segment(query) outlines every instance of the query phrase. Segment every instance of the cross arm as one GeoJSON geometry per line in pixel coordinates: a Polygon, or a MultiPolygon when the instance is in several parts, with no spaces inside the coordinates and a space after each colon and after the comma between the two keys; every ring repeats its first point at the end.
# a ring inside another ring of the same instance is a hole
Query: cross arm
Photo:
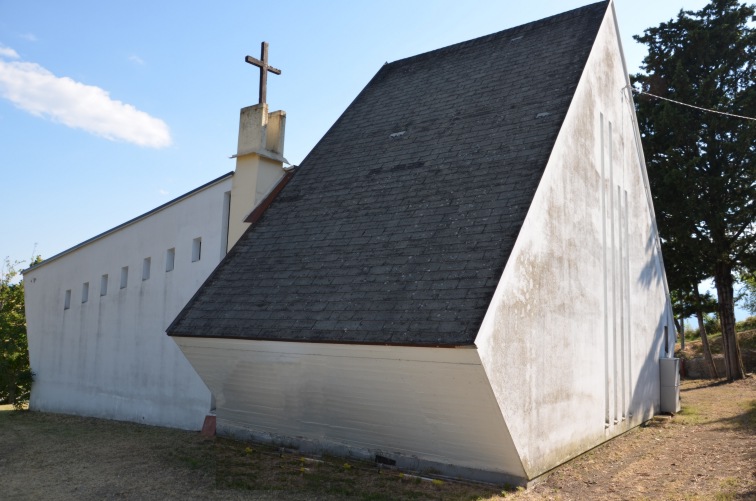
{"type": "Polygon", "coordinates": [[[255,58],[250,56],[245,56],[245,62],[249,63],[264,69],[273,73],[279,75],[281,74],[281,70],[268,65],[259,60],[255,58]]]}

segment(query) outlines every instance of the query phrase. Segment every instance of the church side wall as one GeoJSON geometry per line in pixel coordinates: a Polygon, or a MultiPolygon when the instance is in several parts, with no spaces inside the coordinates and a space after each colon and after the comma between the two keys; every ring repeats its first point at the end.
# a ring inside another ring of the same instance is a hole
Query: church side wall
{"type": "Polygon", "coordinates": [[[224,215],[226,215],[224,194],[231,190],[231,178],[226,178],[146,217],[26,272],[24,277],[31,367],[36,374],[29,407],[36,410],[65,413],[198,430],[211,406],[210,392],[165,330],[219,262],[225,250],[224,215]],[[122,288],[121,277],[123,267],[128,267],[126,284],[122,288]],[[171,259],[169,249],[174,249],[172,271],[167,261],[171,259]],[[103,275],[107,275],[107,291],[102,291],[103,275]],[[84,301],[84,283],[88,283],[88,300],[84,301]],[[199,237],[201,243],[198,257],[196,241],[199,237]],[[145,265],[145,259],[149,259],[149,277],[145,265]]]}
{"type": "Polygon", "coordinates": [[[497,482],[522,483],[524,473],[475,349],[430,348],[283,342],[209,338],[173,337],[216,397],[217,433],[258,441],[270,442],[304,451],[356,457],[372,462],[377,454],[396,462],[397,466],[417,471],[431,468],[449,475],[497,482]]]}
{"type": "Polygon", "coordinates": [[[476,340],[484,367],[530,479],[650,418],[659,407],[659,358],[663,355],[664,327],[671,329],[662,268],[656,249],[655,234],[630,114],[634,111],[624,88],[627,84],[612,9],[608,11],[535,197],[476,340]]]}

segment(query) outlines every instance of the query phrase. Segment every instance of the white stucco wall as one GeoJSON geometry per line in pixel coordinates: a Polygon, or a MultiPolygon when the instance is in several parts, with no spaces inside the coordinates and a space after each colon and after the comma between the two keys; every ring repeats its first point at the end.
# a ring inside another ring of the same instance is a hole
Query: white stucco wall
{"type": "Polygon", "coordinates": [[[67,413],[198,430],[212,404],[210,392],[165,330],[215,267],[225,253],[228,210],[224,195],[231,190],[231,176],[227,176],[165,207],[61,254],[24,273],[31,368],[36,374],[29,407],[35,410],[67,413]],[[193,240],[201,237],[201,255],[199,261],[192,262],[193,240]],[[166,253],[175,248],[174,270],[166,272],[166,253]],[[128,284],[120,289],[121,268],[128,265],[128,284]],[[150,279],[142,279],[144,258],[150,258],[150,279]],[[101,296],[101,276],[108,274],[107,294],[101,296]],[[82,304],[82,287],[89,282],[89,300],[82,304]],[[66,290],[71,290],[70,309],[63,309],[66,290]]]}
{"type": "Polygon", "coordinates": [[[448,474],[491,481],[517,483],[525,475],[475,349],[459,349],[279,342],[231,339],[173,337],[216,396],[218,433],[272,442],[288,446],[373,460],[376,453],[397,461],[398,466],[415,470],[432,469],[448,474]]]}
{"type": "Polygon", "coordinates": [[[529,479],[650,418],[659,404],[658,360],[663,354],[663,330],[670,320],[663,280],[663,270],[656,250],[654,229],[635,141],[631,105],[623,88],[628,85],[612,8],[608,11],[537,192],[476,341],[485,369],[529,479]]]}

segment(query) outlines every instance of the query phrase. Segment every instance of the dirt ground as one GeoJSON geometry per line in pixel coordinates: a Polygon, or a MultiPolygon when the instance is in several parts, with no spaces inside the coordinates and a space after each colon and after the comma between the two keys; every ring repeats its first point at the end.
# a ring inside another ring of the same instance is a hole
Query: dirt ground
{"type": "Polygon", "coordinates": [[[541,484],[514,499],[661,499],[710,500],[756,499],[756,379],[752,376],[745,380],[729,384],[706,381],[683,381],[681,392],[682,411],[669,421],[653,422],[629,432],[583,455],[558,469],[541,484]]]}
{"type": "Polygon", "coordinates": [[[336,458],[307,458],[268,447],[219,439],[206,439],[196,433],[93,419],[0,408],[0,500],[74,499],[228,499],[232,500],[455,499],[498,500],[669,499],[704,500],[756,499],[756,378],[729,384],[687,380],[682,387],[683,412],[673,418],[635,429],[561,466],[529,491],[508,491],[498,487],[467,484],[413,476],[336,458]]]}

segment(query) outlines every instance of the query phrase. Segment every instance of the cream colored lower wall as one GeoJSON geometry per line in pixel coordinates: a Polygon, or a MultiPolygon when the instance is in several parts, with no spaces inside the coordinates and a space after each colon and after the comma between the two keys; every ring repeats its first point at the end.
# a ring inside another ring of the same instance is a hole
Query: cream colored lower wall
{"type": "Polygon", "coordinates": [[[238,428],[252,430],[252,436],[277,437],[288,442],[317,444],[325,451],[349,450],[382,455],[400,460],[413,458],[423,464],[452,465],[457,468],[501,473],[500,478],[524,478],[524,472],[475,350],[277,342],[224,339],[173,337],[214,395],[219,429],[238,428]]]}
{"type": "Polygon", "coordinates": [[[626,81],[610,8],[600,32],[535,197],[476,340],[484,367],[530,479],[650,418],[659,406],[659,359],[662,354],[664,326],[669,326],[669,310],[663,282],[663,269],[656,251],[654,230],[633,135],[632,106],[622,94],[626,81]]]}

